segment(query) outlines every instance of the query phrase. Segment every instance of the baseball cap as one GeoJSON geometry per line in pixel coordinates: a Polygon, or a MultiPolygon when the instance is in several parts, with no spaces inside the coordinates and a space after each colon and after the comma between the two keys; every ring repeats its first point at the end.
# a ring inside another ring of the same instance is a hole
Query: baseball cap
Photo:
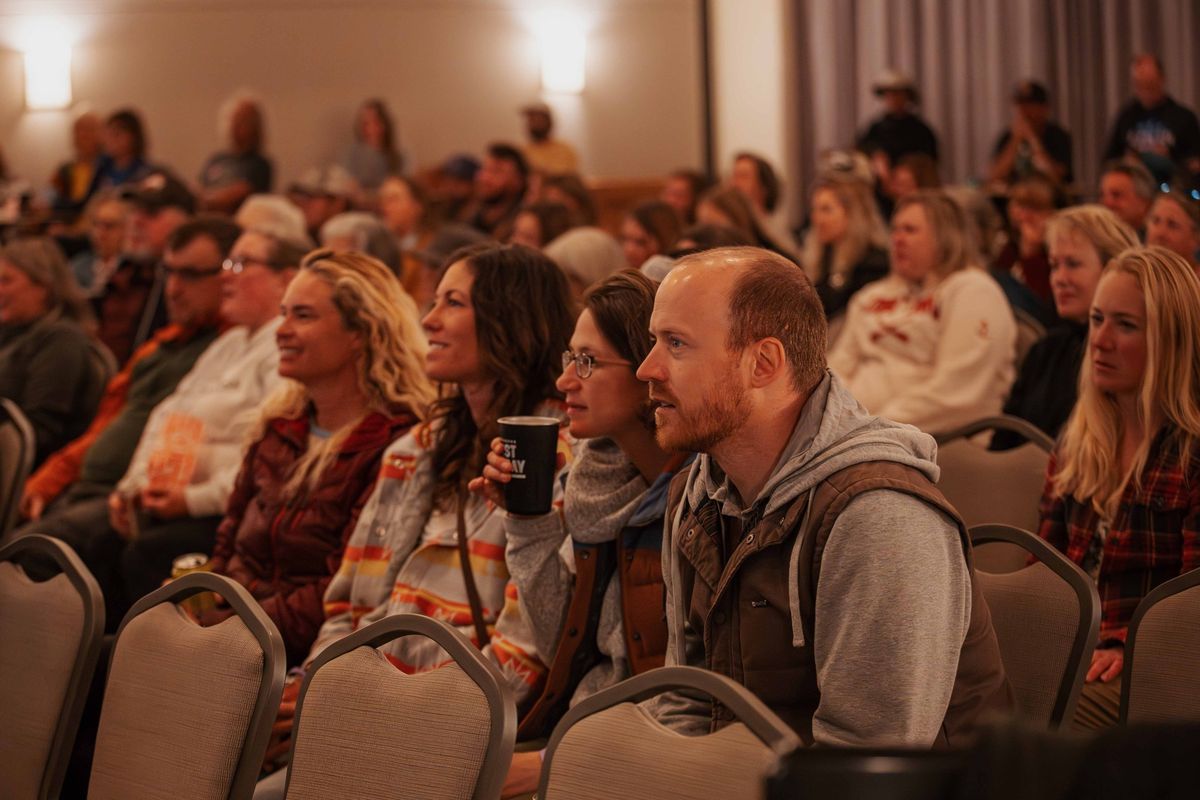
{"type": "Polygon", "coordinates": [[[190,215],[195,213],[195,199],[193,193],[173,174],[169,170],[159,169],[131,184],[124,185],[118,195],[138,209],[154,214],[167,207],[174,207],[184,211],[190,215]]]}

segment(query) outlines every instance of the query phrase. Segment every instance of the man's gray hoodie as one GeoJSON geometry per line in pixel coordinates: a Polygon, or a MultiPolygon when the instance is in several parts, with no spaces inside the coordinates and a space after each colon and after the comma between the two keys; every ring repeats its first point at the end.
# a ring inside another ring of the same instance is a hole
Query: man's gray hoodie
{"type": "MultiPolygon", "coordinates": [[[[970,578],[958,529],[951,519],[916,497],[882,488],[859,495],[839,514],[824,550],[815,600],[814,630],[805,630],[800,615],[797,582],[801,537],[779,555],[790,559],[788,596],[791,614],[793,646],[813,647],[820,698],[812,728],[815,744],[848,746],[929,746],[934,742],[947,709],[971,612],[970,578]]],[[[935,483],[939,475],[934,439],[916,428],[869,415],[832,374],[827,374],[804,406],[792,436],[757,499],[745,506],[715,461],[706,454],[696,459],[688,475],[685,494],[691,510],[708,501],[718,503],[723,517],[760,519],[783,513],[830,475],[859,463],[885,461],[914,467],[935,483]]],[[[669,629],[667,663],[705,665],[702,638],[685,622],[686,614],[673,585],[679,581],[674,533],[680,522],[681,503],[671,510],[663,550],[669,629]]],[[[672,695],[651,707],[665,724],[697,733],[709,727],[708,705],[672,695]]]]}

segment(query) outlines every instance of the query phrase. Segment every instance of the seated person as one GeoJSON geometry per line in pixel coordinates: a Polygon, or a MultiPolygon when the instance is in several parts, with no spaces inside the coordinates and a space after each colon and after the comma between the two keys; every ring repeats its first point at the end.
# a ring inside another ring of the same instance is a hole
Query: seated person
{"type": "Polygon", "coordinates": [[[221,109],[220,120],[227,147],[209,158],[200,172],[198,204],[202,210],[231,215],[235,213],[246,198],[253,194],[270,192],[273,179],[273,166],[271,161],[263,155],[263,113],[259,103],[247,96],[230,98],[221,109]]]}
{"type": "MultiPolygon", "coordinates": [[[[633,374],[651,347],[648,326],[657,284],[640,274],[626,270],[594,286],[588,292],[556,387],[565,394],[570,435],[584,441],[567,477],[562,509],[537,518],[505,515],[506,559],[540,659],[550,666],[548,681],[521,724],[520,738],[547,737],[560,715],[573,703],[647,669],[662,666],[666,643],[660,547],[668,484],[684,461],[684,455],[667,453],[656,444],[646,385],[633,374]],[[589,631],[589,620],[599,620],[590,639],[560,637],[567,623],[589,631]],[[591,668],[572,683],[571,666],[587,656],[591,668]],[[594,569],[578,570],[576,553],[587,551],[594,569]],[[611,565],[598,574],[600,564],[611,565]]],[[[502,455],[501,441],[495,438],[483,475],[470,486],[503,508],[502,485],[511,481],[512,463],[502,455]]],[[[516,752],[505,791],[535,791],[541,763],[538,753],[516,752]]]]}
{"type": "Polygon", "coordinates": [[[380,261],[399,277],[401,272],[401,253],[398,243],[381,220],[372,214],[359,211],[349,211],[332,217],[323,224],[320,231],[320,245],[336,252],[356,251],[370,256],[380,261]]]}
{"type": "Polygon", "coordinates": [[[829,367],[871,413],[933,432],[945,431],[999,412],[1014,376],[1016,325],[1000,287],[975,261],[968,224],[960,208],[941,191],[921,191],[899,202],[892,223],[891,271],[888,277],[867,286],[851,299],[842,332],[829,356],[829,367]]]}
{"type": "Polygon", "coordinates": [[[1070,133],[1050,119],[1049,95],[1045,86],[1035,81],[1025,80],[1017,85],[1013,93],[1013,114],[1011,126],[1003,132],[995,144],[988,177],[991,182],[1009,184],[1035,173],[1047,175],[1056,183],[1070,183],[1072,179],[1072,145],[1070,133]]]}
{"type": "Polygon", "coordinates": [[[104,587],[106,595],[122,591],[130,604],[170,577],[173,559],[188,552],[211,553],[253,425],[257,422],[261,405],[279,386],[276,334],[282,297],[305,252],[257,231],[247,231],[236,239],[224,264],[221,314],[227,328],[201,356],[173,393],[153,410],[128,469],[109,499],[109,521],[115,537],[120,537],[120,580],[116,586],[104,587]]]}
{"type": "MultiPolygon", "coordinates": [[[[435,304],[422,321],[430,343],[425,372],[443,387],[427,421],[393,444],[385,454],[376,489],[354,525],[343,560],[324,597],[326,618],[306,663],[329,644],[377,620],[402,612],[429,615],[455,626],[495,662],[520,706],[538,687],[546,673],[505,561],[504,514],[466,489],[467,477],[479,475],[501,416],[531,414],[561,416],[561,404],[554,386],[573,325],[565,278],[549,259],[523,246],[491,246],[460,252],[438,285],[435,304]],[[539,309],[539,314],[514,313],[514,309],[539,309]]],[[[426,638],[412,636],[392,641],[381,650],[396,667],[409,673],[432,669],[444,663],[443,650],[426,638]]],[[[300,683],[293,679],[285,687],[275,743],[267,759],[286,753],[291,720],[300,683]]],[[[283,778],[273,777],[255,793],[258,798],[278,796],[283,778]]],[[[564,461],[569,449],[562,433],[558,450],[564,461]]]]}
{"type": "Polygon", "coordinates": [[[104,388],[103,381],[89,354],[89,332],[94,326],[91,310],[75,283],[61,250],[48,238],[18,239],[0,249],[0,396],[12,400],[28,418],[35,437],[34,464],[40,464],[48,456],[82,434],[93,417],[104,388]]]}
{"type": "Polygon", "coordinates": [[[1149,209],[1158,191],[1158,185],[1148,169],[1138,160],[1107,161],[1102,168],[1099,191],[1100,203],[1112,211],[1142,237],[1149,209]]]}
{"type": "MultiPolygon", "coordinates": [[[[306,256],[284,294],[276,336],[279,352],[279,374],[290,381],[262,407],[260,430],[245,456],[216,537],[211,569],[241,583],[258,601],[281,633],[290,665],[306,656],[325,618],[322,596],[343,558],[347,540],[374,485],[383,451],[421,418],[435,394],[420,365],[425,348],[414,305],[384,264],[360,254],[319,250],[306,256]]],[[[225,606],[201,615],[201,622],[209,625],[234,613],[225,606]]]]}
{"type": "Polygon", "coordinates": [[[1078,727],[1094,728],[1117,724],[1124,645],[1131,619],[1141,599],[1157,585],[1200,566],[1200,369],[1200,340],[1200,280],[1183,258],[1160,247],[1127,249],[1107,264],[1092,300],[1087,352],[1079,380],[1080,396],[1049,464],[1038,533],[1095,579],[1101,600],[1100,635],[1074,719],[1078,727]]]}
{"type": "Polygon", "coordinates": [[[1056,210],[1057,190],[1048,177],[1033,174],[1019,181],[1011,188],[1007,209],[1011,231],[1008,241],[992,264],[992,268],[995,273],[1019,284],[1032,306],[1029,310],[1038,318],[1046,317],[1052,301],[1049,276],[1050,271],[1046,243],[1046,224],[1056,210]]]}
{"type": "Polygon", "coordinates": [[[819,296],[828,319],[841,315],[853,294],[868,284],[886,276],[888,269],[887,234],[869,185],[851,176],[834,173],[817,180],[811,194],[810,227],[801,246],[801,262],[819,296]]]}
{"type": "Polygon", "coordinates": [[[698,224],[730,227],[738,230],[758,246],[774,251],[795,261],[795,244],[789,235],[784,238],[769,230],[744,195],[733,187],[715,187],[703,193],[697,205],[696,218],[698,224]]]}
{"type": "Polygon", "coordinates": [[[537,201],[524,205],[515,218],[506,238],[507,243],[524,245],[539,250],[573,227],[571,211],[566,206],[560,203],[548,201],[537,201]]]}
{"type": "Polygon", "coordinates": [[[1200,270],[1200,196],[1200,190],[1177,185],[1158,195],[1151,206],[1146,219],[1146,244],[1164,247],[1183,257],[1195,270],[1200,270]]]}
{"type": "Polygon", "coordinates": [[[663,201],[651,200],[637,204],[622,220],[619,239],[630,269],[638,269],[652,256],[669,252],[674,246],[682,231],[681,221],[674,209],[663,201]]]}
{"type": "MultiPolygon", "coordinates": [[[[868,415],[825,366],[826,326],[819,299],[804,274],[783,258],[756,248],[728,248],[685,257],[659,288],[649,328],[656,342],[636,373],[650,385],[660,448],[701,454],[671,485],[663,543],[668,635],[667,663],[703,666],[741,683],[791,726],[805,743],[826,746],[909,747],[956,746],[968,740],[985,717],[1011,709],[1012,699],[986,603],[974,577],[969,539],[961,518],[936,488],[935,442],[919,430],[868,415]]],[[[651,703],[658,719],[682,732],[705,732],[730,724],[734,715],[722,706],[672,693],[651,703]]]]}
{"type": "Polygon", "coordinates": [[[615,273],[628,268],[628,262],[621,246],[615,238],[606,231],[593,227],[577,227],[561,235],[544,249],[544,254],[553,261],[566,276],[573,300],[578,301],[589,287],[615,273]]]}
{"type": "MultiPolygon", "coordinates": [[[[1093,294],[1105,264],[1124,249],[1138,245],[1136,234],[1111,211],[1097,204],[1072,207],[1056,214],[1046,226],[1046,239],[1049,247],[1050,283],[1059,320],[1027,353],[1002,412],[1028,420],[1052,437],[1056,437],[1075,405],[1079,370],[1083,358],[1093,294]]],[[[1026,439],[1013,431],[996,430],[989,447],[998,451],[1020,445],[1026,439]]]]}
{"type": "MultiPolygon", "coordinates": [[[[49,457],[25,484],[20,510],[28,522],[13,535],[40,533],[59,538],[73,548],[95,574],[112,567],[112,540],[107,535],[108,497],[127,470],[152,410],[175,388],[217,336],[221,296],[220,269],[223,256],[238,231],[225,220],[209,218],[193,221],[175,230],[167,244],[165,298],[169,324],[136,351],[124,369],[109,382],[93,422],[82,435],[49,457]]],[[[100,576],[101,585],[111,585],[113,581],[100,576]]]]}
{"type": "Polygon", "coordinates": [[[89,298],[102,294],[109,279],[118,268],[124,247],[130,207],[119,197],[110,193],[102,193],[94,196],[85,209],[83,219],[87,232],[89,247],[76,254],[70,263],[76,281],[89,298]]]}

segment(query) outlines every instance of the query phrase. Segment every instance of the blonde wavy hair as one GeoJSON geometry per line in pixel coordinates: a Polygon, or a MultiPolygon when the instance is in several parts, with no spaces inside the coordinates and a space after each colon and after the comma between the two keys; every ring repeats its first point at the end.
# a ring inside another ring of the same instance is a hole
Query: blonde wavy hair
{"type": "MultiPolygon", "coordinates": [[[[361,334],[364,346],[358,360],[358,382],[369,411],[388,412],[400,405],[422,421],[436,396],[435,388],[426,375],[424,367],[427,344],[415,302],[402,288],[397,278],[382,262],[358,252],[336,253],[324,249],[311,252],[301,263],[298,271],[316,276],[331,289],[333,302],[346,329],[361,334]]],[[[287,494],[313,489],[349,434],[358,425],[356,421],[343,426],[326,439],[312,444],[295,466],[285,488],[287,494]]],[[[285,386],[264,404],[263,421],[279,417],[296,419],[308,412],[310,398],[306,388],[298,382],[286,381],[285,386]]]]}
{"type": "Polygon", "coordinates": [[[1057,240],[1060,236],[1073,234],[1079,236],[1092,245],[1099,255],[1101,264],[1106,264],[1119,253],[1129,248],[1138,246],[1139,242],[1136,232],[1106,207],[1098,204],[1084,204],[1057,212],[1046,225],[1046,242],[1057,240]]]}
{"type": "Polygon", "coordinates": [[[1070,495],[1080,502],[1089,502],[1096,511],[1110,521],[1117,511],[1123,491],[1131,480],[1139,487],[1158,425],[1170,425],[1176,429],[1176,441],[1183,464],[1189,461],[1200,433],[1200,303],[1200,280],[1185,259],[1161,247],[1136,247],[1123,250],[1105,266],[1104,275],[1123,273],[1133,278],[1144,297],[1146,320],[1146,366],[1139,392],[1138,417],[1146,433],[1127,472],[1120,470],[1120,446],[1124,431],[1116,398],[1097,389],[1093,384],[1089,357],[1083,361],[1079,379],[1079,397],[1061,438],[1054,488],[1059,496],[1070,495]]]}
{"type": "MultiPolygon", "coordinates": [[[[832,246],[830,275],[846,276],[872,246],[886,250],[888,246],[888,234],[869,185],[854,177],[835,174],[821,177],[813,184],[809,200],[814,199],[819,191],[826,190],[832,193],[847,215],[847,228],[844,236],[832,246]]],[[[808,276],[814,283],[820,280],[824,245],[818,240],[815,231],[811,230],[806,234],[801,250],[801,262],[808,276]]]]}

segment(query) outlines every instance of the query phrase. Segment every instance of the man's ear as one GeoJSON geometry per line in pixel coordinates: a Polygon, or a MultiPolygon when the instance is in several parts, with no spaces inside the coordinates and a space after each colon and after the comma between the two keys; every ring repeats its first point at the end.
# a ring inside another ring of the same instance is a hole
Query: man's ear
{"type": "Polygon", "coordinates": [[[789,364],[782,342],[774,337],[767,337],[751,345],[747,350],[751,358],[750,369],[750,384],[752,388],[762,388],[776,381],[787,373],[789,364]]]}

